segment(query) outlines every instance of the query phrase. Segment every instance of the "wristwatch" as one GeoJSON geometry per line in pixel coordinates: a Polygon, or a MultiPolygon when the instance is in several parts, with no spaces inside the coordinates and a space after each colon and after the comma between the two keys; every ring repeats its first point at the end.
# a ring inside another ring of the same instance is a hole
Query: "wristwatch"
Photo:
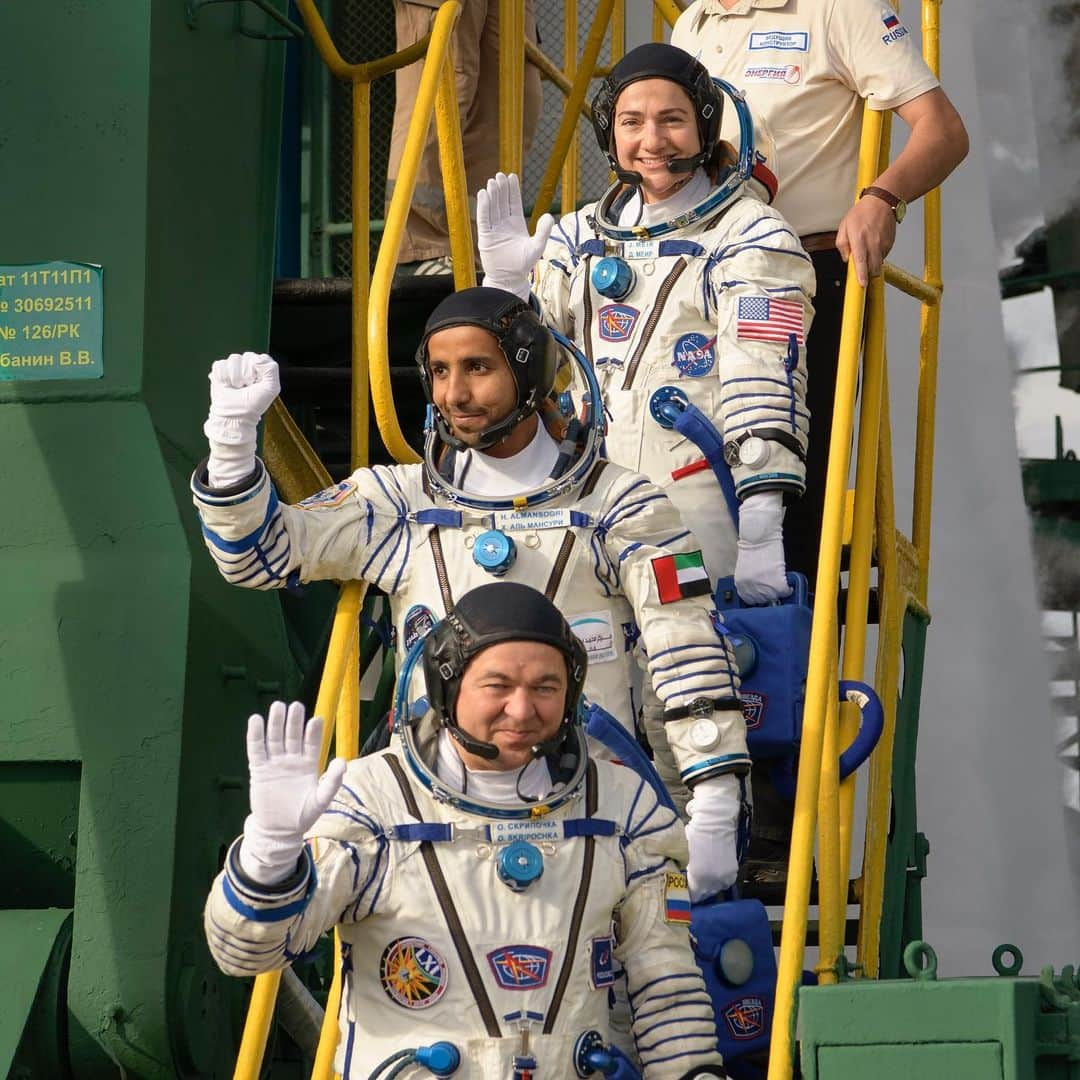
{"type": "Polygon", "coordinates": [[[861,190],[859,197],[860,201],[866,195],[873,195],[885,202],[891,209],[897,224],[901,223],[906,215],[907,204],[904,199],[883,188],[875,186],[869,186],[861,190]]]}

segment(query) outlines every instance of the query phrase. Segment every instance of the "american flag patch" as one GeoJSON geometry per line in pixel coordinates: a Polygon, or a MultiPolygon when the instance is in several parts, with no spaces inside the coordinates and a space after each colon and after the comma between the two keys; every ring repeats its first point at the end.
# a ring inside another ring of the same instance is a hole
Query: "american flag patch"
{"type": "Polygon", "coordinates": [[[753,340],[788,344],[790,335],[794,334],[798,345],[805,345],[804,318],[802,306],[799,302],[760,296],[738,298],[737,323],[737,338],[741,340],[753,340]]]}

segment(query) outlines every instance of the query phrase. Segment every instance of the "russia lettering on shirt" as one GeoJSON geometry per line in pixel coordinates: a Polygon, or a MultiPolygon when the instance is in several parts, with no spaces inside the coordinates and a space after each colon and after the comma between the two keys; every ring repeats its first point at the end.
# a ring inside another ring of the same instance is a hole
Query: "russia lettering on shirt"
{"type": "Polygon", "coordinates": [[[796,301],[784,300],[762,296],[751,296],[738,298],[737,323],[737,338],[741,340],[753,340],[771,342],[787,343],[793,333],[799,346],[805,344],[804,318],[802,305],[796,301]]]}

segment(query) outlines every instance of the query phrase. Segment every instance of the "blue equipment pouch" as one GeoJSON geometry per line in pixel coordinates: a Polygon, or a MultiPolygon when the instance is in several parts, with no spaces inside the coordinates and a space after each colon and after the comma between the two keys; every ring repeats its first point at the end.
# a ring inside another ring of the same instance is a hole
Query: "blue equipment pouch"
{"type": "Polygon", "coordinates": [[[796,752],[800,740],[812,618],[806,579],[802,574],[788,573],[787,578],[792,587],[792,595],[776,603],[762,606],[745,605],[739,597],[732,576],[718,579],[715,595],[717,612],[722,618],[716,627],[733,648],[739,670],[749,752],[754,760],[787,757],[796,752]]]}
{"type": "Polygon", "coordinates": [[[748,899],[724,902],[712,901],[692,904],[690,932],[695,958],[701,970],[714,1010],[719,1048],[727,1065],[747,1054],[767,1050],[772,1020],[777,970],[768,915],[761,901],[748,899]]]}

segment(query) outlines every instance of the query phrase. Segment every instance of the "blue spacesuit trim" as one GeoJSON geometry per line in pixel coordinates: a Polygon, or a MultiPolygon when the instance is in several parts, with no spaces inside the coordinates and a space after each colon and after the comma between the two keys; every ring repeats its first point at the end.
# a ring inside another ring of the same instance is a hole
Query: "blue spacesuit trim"
{"type": "Polygon", "coordinates": [[[659,541],[655,546],[662,549],[668,548],[672,545],[681,541],[691,535],[688,529],[684,531],[659,541]]]}
{"type": "Polygon", "coordinates": [[[362,568],[358,576],[363,579],[379,581],[397,550],[400,543],[400,531],[402,527],[403,507],[387,489],[377,471],[372,470],[376,479],[389,501],[395,506],[399,515],[397,523],[389,528],[387,532],[370,556],[362,568]],[[369,577],[369,571],[372,565],[389,542],[397,536],[395,544],[386,558],[378,573],[369,577]]]}
{"type": "MultiPolygon", "coordinates": [[[[700,987],[701,974],[696,970],[692,972],[683,972],[660,976],[648,982],[629,994],[629,999],[632,1004],[635,998],[657,986],[676,980],[684,980],[689,979],[700,987]]],[[[664,1000],[682,995],[687,991],[676,990],[669,993],[650,996],[650,1002],[664,1000]]]]}
{"type": "Polygon", "coordinates": [[[432,508],[414,512],[413,518],[418,525],[432,525],[441,527],[458,528],[462,526],[462,515],[460,511],[438,508],[432,508]]]}
{"type": "Polygon", "coordinates": [[[737,484],[737,490],[741,492],[749,488],[759,486],[766,483],[780,483],[802,488],[805,482],[800,475],[775,472],[757,474],[737,484]]]}
{"type": "Polygon", "coordinates": [[[635,871],[626,876],[625,880],[627,885],[638,878],[654,874],[668,863],[668,859],[661,859],[658,863],[635,871]]]}
{"type": "Polygon", "coordinates": [[[750,759],[748,754],[729,754],[716,757],[709,758],[680,771],[680,778],[685,781],[710,770],[748,764],[750,759]]]}
{"type": "Polygon", "coordinates": [[[774,218],[761,217],[746,226],[740,231],[739,235],[743,236],[752,229],[765,222],[777,226],[760,235],[752,238],[759,241],[777,235],[786,235],[797,241],[799,239],[792,230],[779,222],[774,218]]]}
{"type": "Polygon", "coordinates": [[[667,499],[663,492],[658,493],[628,504],[622,504],[615,508],[602,523],[606,529],[610,529],[634,517],[652,503],[667,499]]]}
{"type": "Polygon", "coordinates": [[[351,1020],[347,1023],[348,1029],[342,1073],[342,1077],[351,1077],[351,1065],[355,1039],[355,1022],[351,1020]]]}
{"type": "MultiPolygon", "coordinates": [[[[724,645],[709,643],[708,644],[684,646],[673,648],[656,655],[663,656],[676,651],[684,651],[690,649],[699,649],[703,651],[715,652],[726,661],[727,655],[727,650],[724,645]]],[[[684,661],[676,660],[673,664],[658,666],[650,663],[650,671],[654,677],[659,674],[669,671],[680,666],[684,661]]],[[[705,662],[704,656],[701,662],[705,662]]]]}
{"type": "MultiPolygon", "coordinates": [[[[676,1000],[668,1002],[649,1012],[635,1012],[635,1021],[640,1022],[676,1009],[681,1009],[688,1005],[711,1005],[711,1000],[706,991],[695,998],[692,993],[684,993],[677,996],[676,1000]]],[[[645,1030],[642,1035],[647,1034],[654,1029],[650,1028],[645,1030]]]]}
{"type": "Polygon", "coordinates": [[[713,1054],[718,1052],[718,1048],[715,1033],[710,1036],[687,1036],[687,1038],[708,1038],[710,1042],[709,1046],[694,1050],[658,1057],[650,1057],[647,1065],[654,1066],[667,1062],[681,1059],[698,1057],[704,1054],[713,1054]]]}
{"type": "MultiPolygon", "coordinates": [[[[725,380],[725,388],[745,383],[766,383],[782,387],[786,390],[788,387],[788,381],[766,376],[743,377],[725,380]]],[[[729,395],[722,400],[725,402],[732,399],[729,395]]]]}
{"type": "Polygon", "coordinates": [[[706,648],[715,648],[723,650],[726,655],[726,648],[721,644],[717,642],[710,642],[706,644],[694,644],[675,646],[669,648],[661,651],[652,656],[652,662],[649,667],[654,671],[667,670],[667,668],[657,668],[653,666],[660,659],[677,653],[706,648]]]}
{"type": "MultiPolygon", "coordinates": [[[[644,1055],[670,1042],[696,1038],[711,1039],[715,1048],[715,1028],[710,1022],[705,1031],[688,1031],[668,1036],[646,1046],[642,1046],[639,1040],[636,1044],[639,1054],[644,1055]]],[[[699,1018],[693,1017],[681,1021],[673,1020],[665,1022],[665,1026],[677,1024],[684,1024],[688,1025],[693,1023],[699,1018]]],[[[696,1053],[705,1052],[701,1050],[696,1051],[688,1050],[673,1057],[684,1057],[696,1053]]],[[[656,1063],[650,1059],[650,1064],[656,1063]]]]}
{"type": "MultiPolygon", "coordinates": [[[[653,672],[654,678],[653,689],[659,696],[662,689],[671,685],[685,681],[691,681],[701,678],[715,677],[717,665],[716,661],[709,662],[705,661],[696,670],[689,666],[675,675],[659,681],[655,681],[655,671],[653,672]]],[[[711,685],[708,689],[714,689],[711,685]]]]}
{"type": "Polygon", "coordinates": [[[245,536],[235,541],[226,540],[202,523],[202,531],[204,536],[211,541],[216,548],[229,554],[239,555],[244,554],[255,547],[262,533],[266,528],[278,507],[278,499],[274,489],[271,485],[267,507],[263,520],[257,528],[245,536]]]}
{"type": "Polygon", "coordinates": [[[593,836],[614,836],[618,830],[616,823],[610,820],[591,818],[564,820],[563,825],[564,838],[568,839],[593,836]]]}
{"type": "Polygon", "coordinates": [[[268,480],[268,475],[265,469],[256,457],[257,464],[261,466],[259,478],[251,488],[239,494],[221,497],[214,494],[214,489],[210,488],[199,481],[196,472],[192,475],[190,487],[194,495],[205,505],[214,507],[239,506],[259,495],[268,480]]]}
{"type": "Polygon", "coordinates": [[[781,254],[800,259],[807,262],[811,262],[810,257],[801,250],[795,251],[785,248],[778,248],[760,244],[745,244],[729,250],[725,253],[724,258],[730,258],[748,251],[762,251],[775,254],[781,254]]]}
{"type": "MultiPolygon", "coordinates": [[[[245,903],[238,894],[227,870],[222,879],[223,892],[228,903],[237,913],[253,922],[266,923],[285,921],[302,912],[308,905],[317,885],[317,876],[309,850],[305,844],[304,854],[308,867],[308,877],[307,886],[302,896],[296,900],[283,906],[274,908],[255,908],[245,903]]],[[[274,898],[269,894],[264,901],[271,904],[274,898]]]]}
{"type": "Polygon", "coordinates": [[[658,247],[658,255],[662,257],[683,255],[693,257],[699,257],[705,254],[705,248],[697,242],[683,239],[675,239],[671,240],[660,240],[658,247]]]}
{"type": "Polygon", "coordinates": [[[787,286],[765,287],[764,291],[768,293],[782,293],[789,292],[802,293],[802,288],[797,285],[785,285],[787,286]]]}
{"type": "MultiPolygon", "coordinates": [[[[769,398],[784,401],[786,405],[797,401],[793,391],[791,395],[769,392],[764,392],[759,394],[751,393],[739,393],[730,395],[721,402],[725,404],[739,400],[769,398]]],[[[758,406],[749,406],[735,410],[728,414],[728,419],[759,408],[766,411],[789,413],[787,408],[780,410],[773,406],[763,404],[758,406]]],[[[810,419],[809,413],[803,409],[797,413],[806,420],[810,419]]]]}
{"type": "MultiPolygon", "coordinates": [[[[634,542],[626,547],[618,556],[618,561],[620,564],[631,554],[642,547],[642,542],[634,542]]],[[[667,545],[658,545],[662,547],[667,545]]]]}
{"type": "MultiPolygon", "coordinates": [[[[732,691],[732,686],[730,682],[729,683],[716,685],[710,685],[702,687],[695,687],[692,692],[696,697],[708,691],[732,691]]],[[[726,673],[730,675],[733,673],[729,665],[726,673]]]]}
{"type": "Polygon", "coordinates": [[[593,238],[585,241],[580,244],[578,251],[583,254],[603,257],[605,253],[605,246],[603,241],[597,238],[593,238]]]}

